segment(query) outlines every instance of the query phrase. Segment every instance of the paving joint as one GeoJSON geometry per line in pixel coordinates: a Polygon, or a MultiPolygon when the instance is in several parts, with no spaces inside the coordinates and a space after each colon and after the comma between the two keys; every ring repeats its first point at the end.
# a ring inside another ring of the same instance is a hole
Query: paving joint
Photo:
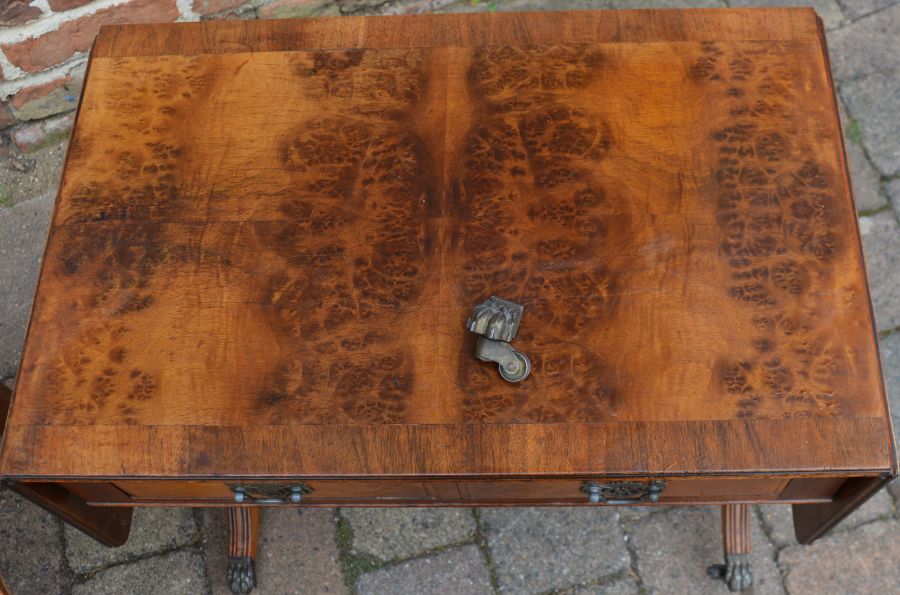
{"type": "Polygon", "coordinates": [[[202,575],[207,594],[212,592],[212,582],[208,572],[209,566],[207,553],[205,545],[207,536],[205,531],[206,525],[203,518],[203,509],[199,508],[193,508],[192,511],[195,523],[198,529],[199,537],[199,545],[198,549],[202,564],[202,575]]]}
{"type": "Polygon", "coordinates": [[[773,561],[778,572],[779,582],[785,593],[788,593],[786,571],[780,563],[779,558],[781,550],[791,546],[787,545],[779,545],[777,541],[773,538],[772,532],[759,506],[754,505],[752,509],[763,534],[771,545],[773,550],[773,561]]]}
{"type": "Polygon", "coordinates": [[[361,575],[384,567],[387,563],[373,556],[356,552],[353,547],[353,529],[351,523],[341,515],[340,509],[335,509],[334,513],[335,527],[335,542],[338,550],[339,562],[342,576],[350,594],[357,595],[356,582],[361,575]]]}
{"type": "MultiPolygon", "coordinates": [[[[637,578],[633,571],[629,567],[606,576],[599,578],[539,593],[538,595],[569,595],[573,590],[588,587],[601,587],[614,584],[617,582],[630,578],[637,578]]],[[[645,592],[641,591],[642,595],[645,592]]]]}
{"type": "Polygon", "coordinates": [[[474,542],[479,549],[485,561],[488,571],[490,583],[495,593],[500,593],[499,578],[496,569],[496,565],[493,559],[483,525],[479,509],[473,508],[471,509],[475,522],[474,542]]]}
{"type": "MultiPolygon", "coordinates": [[[[631,531],[631,523],[620,523],[623,534],[623,540],[629,556],[629,565],[628,570],[635,578],[640,595],[644,595],[649,592],[639,571],[639,557],[636,549],[634,546],[631,531]]],[[[649,516],[645,518],[651,518],[649,516]]]]}

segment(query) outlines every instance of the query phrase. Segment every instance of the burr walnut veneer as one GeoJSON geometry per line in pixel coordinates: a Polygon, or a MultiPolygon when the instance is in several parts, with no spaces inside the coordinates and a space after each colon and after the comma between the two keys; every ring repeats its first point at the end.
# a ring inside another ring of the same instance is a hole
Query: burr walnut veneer
{"type": "MultiPolygon", "coordinates": [[[[826,531],[897,472],[856,219],[821,23],[810,9],[643,11],[378,17],[104,27],[94,45],[50,233],[0,460],[0,471],[16,488],[58,511],[87,504],[203,506],[314,505],[475,505],[588,504],[589,497],[649,504],[712,503],[731,505],[724,524],[731,554],[746,554],[746,502],[793,501],[798,537],[806,543],[826,531]],[[465,329],[472,308],[492,294],[525,306],[515,348],[531,357],[531,377],[515,385],[473,355],[476,337],[465,329]]],[[[253,558],[256,516],[234,509],[233,558],[253,558]]],[[[122,508],[89,509],[118,514],[106,542],[121,540],[122,508]]],[[[92,517],[80,527],[103,537],[104,523],[92,517]]]]}

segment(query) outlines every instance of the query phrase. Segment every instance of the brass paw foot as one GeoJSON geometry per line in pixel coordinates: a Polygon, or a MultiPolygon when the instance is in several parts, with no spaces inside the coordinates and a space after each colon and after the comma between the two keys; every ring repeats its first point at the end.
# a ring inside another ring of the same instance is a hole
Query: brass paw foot
{"type": "Polygon", "coordinates": [[[242,558],[230,558],[227,571],[227,581],[230,589],[233,593],[240,594],[248,594],[256,585],[255,579],[254,560],[248,557],[242,558]]]}
{"type": "Polygon", "coordinates": [[[747,554],[731,554],[726,556],[726,564],[722,565],[713,565],[708,568],[708,575],[712,578],[720,579],[725,581],[731,591],[742,591],[748,589],[753,584],[751,568],[751,563],[747,554]]]}

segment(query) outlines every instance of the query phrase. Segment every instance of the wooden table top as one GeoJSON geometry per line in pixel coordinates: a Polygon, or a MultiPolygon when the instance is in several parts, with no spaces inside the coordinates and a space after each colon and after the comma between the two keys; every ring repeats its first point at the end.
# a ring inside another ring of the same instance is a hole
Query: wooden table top
{"type": "Polygon", "coordinates": [[[636,11],[381,17],[120,26],[103,28],[95,44],[57,202],[0,464],[3,475],[46,477],[381,476],[883,472],[894,466],[890,425],[854,208],[821,25],[811,9],[636,11]],[[526,306],[516,348],[532,357],[534,373],[522,384],[505,383],[493,364],[478,362],[465,322],[474,305],[493,294],[526,306]]]}

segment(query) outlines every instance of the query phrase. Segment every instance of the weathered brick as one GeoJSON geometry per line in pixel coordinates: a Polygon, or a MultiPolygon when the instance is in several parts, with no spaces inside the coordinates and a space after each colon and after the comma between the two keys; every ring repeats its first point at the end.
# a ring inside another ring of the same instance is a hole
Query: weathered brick
{"type": "Polygon", "coordinates": [[[860,229],[864,246],[865,256],[872,298],[875,307],[878,330],[887,330],[900,326],[900,229],[895,214],[889,210],[860,218],[860,229]]]}
{"type": "Polygon", "coordinates": [[[517,593],[540,593],[595,581],[626,570],[630,561],[625,539],[615,511],[604,507],[559,507],[555,508],[519,508],[483,509],[480,514],[501,591],[517,593]]]}
{"type": "Polygon", "coordinates": [[[104,546],[77,530],[67,525],[65,529],[66,552],[71,568],[77,573],[85,573],[133,558],[165,551],[191,543],[197,536],[197,528],[192,511],[188,509],[160,508],[137,508],[134,514],[132,527],[128,540],[123,546],[112,548],[104,546]]]}
{"type": "Polygon", "coordinates": [[[236,8],[248,2],[245,0],[193,0],[192,5],[192,10],[199,15],[215,14],[236,8]]]}
{"type": "Polygon", "coordinates": [[[852,19],[857,19],[894,4],[895,0],[839,0],[845,14],[852,19]]]}
{"type": "Polygon", "coordinates": [[[25,121],[41,119],[71,110],[76,107],[83,82],[83,70],[79,70],[49,82],[21,90],[10,100],[14,109],[16,118],[21,121],[25,121]]]}
{"type": "Polygon", "coordinates": [[[62,564],[62,554],[58,539],[59,521],[53,515],[2,487],[0,491],[0,546],[4,554],[0,558],[0,571],[11,593],[19,594],[32,593],[61,593],[64,587],[60,584],[60,571],[62,564]]]}
{"type": "Polygon", "coordinates": [[[57,29],[40,36],[27,39],[17,43],[3,44],[2,48],[11,62],[27,72],[39,72],[49,67],[63,62],[79,52],[87,52],[102,25],[141,22],[173,21],[180,15],[174,0],[132,0],[131,2],[106,8],[85,16],[64,23],[57,29]]]}
{"type": "Polygon", "coordinates": [[[163,593],[167,595],[192,595],[209,592],[203,572],[203,561],[199,553],[191,550],[182,550],[162,555],[140,560],[127,564],[122,564],[99,572],[93,575],[85,582],[74,587],[71,592],[75,595],[118,595],[126,592],[132,595],[157,595],[163,593]]]}
{"type": "MultiPolygon", "coordinates": [[[[794,533],[791,505],[786,504],[760,505],[763,522],[772,541],[779,547],[797,545],[794,533]]],[[[835,527],[832,531],[845,531],[880,518],[888,516],[894,512],[890,497],[886,491],[882,491],[874,496],[835,527]]]]}
{"type": "Polygon", "coordinates": [[[892,180],[885,185],[885,190],[895,210],[900,211],[900,178],[892,180]]]}
{"type": "Polygon", "coordinates": [[[871,211],[883,207],[887,201],[881,191],[879,175],[874,169],[860,146],[854,142],[850,141],[845,143],[849,163],[853,188],[857,209],[861,212],[871,211]]]}
{"type": "MultiPolygon", "coordinates": [[[[900,448],[900,331],[895,331],[879,340],[879,349],[881,357],[885,383],[889,398],[895,433],[895,438],[900,448]]],[[[900,482],[895,480],[892,485],[892,493],[896,496],[900,496],[900,482]]]]}
{"type": "Polygon", "coordinates": [[[0,26],[8,26],[21,25],[38,17],[43,13],[40,9],[22,0],[12,0],[3,3],[0,7],[0,26]]]}
{"type": "Polygon", "coordinates": [[[850,115],[858,121],[861,138],[873,165],[883,174],[890,176],[900,175],[900,75],[900,52],[896,51],[897,31],[900,26],[900,5],[895,5],[863,18],[832,33],[829,37],[833,67],[840,93],[848,109],[850,115]]]}
{"type": "Polygon", "coordinates": [[[825,594],[830,593],[879,594],[896,593],[900,580],[900,567],[896,562],[900,555],[900,524],[895,520],[886,520],[862,526],[852,531],[832,534],[808,546],[796,546],[783,550],[779,556],[779,562],[786,574],[785,584],[789,593],[825,594]]]}
{"type": "Polygon", "coordinates": [[[259,17],[264,19],[271,18],[275,19],[282,18],[295,18],[311,16],[321,16],[340,15],[338,4],[333,0],[275,0],[275,2],[261,7],[257,10],[259,17]]]}
{"type": "Polygon", "coordinates": [[[459,508],[398,508],[374,509],[342,509],[341,514],[350,524],[353,530],[353,547],[360,552],[377,557],[385,561],[408,558],[442,546],[464,542],[471,539],[475,531],[475,521],[470,510],[459,508]]]}
{"type": "Polygon", "coordinates": [[[16,121],[9,108],[5,102],[0,102],[0,129],[4,129],[12,124],[16,121]]]}
{"type": "Polygon", "coordinates": [[[456,595],[478,595],[492,592],[488,568],[477,546],[468,545],[457,549],[391,566],[363,575],[357,582],[357,590],[360,595],[437,595],[449,593],[456,595]]]}
{"type": "Polygon", "coordinates": [[[88,4],[94,0],[49,0],[49,5],[53,11],[58,12],[73,9],[88,4]]]}
{"type": "MultiPolygon", "coordinates": [[[[630,531],[630,541],[636,554],[638,570],[648,593],[689,593],[693,595],[721,595],[728,592],[723,582],[707,577],[707,567],[723,562],[720,512],[717,507],[684,507],[671,508],[647,518],[630,531]]],[[[779,572],[773,558],[774,549],[767,539],[754,515],[752,519],[752,548],[751,561],[754,584],[752,592],[756,595],[783,595],[779,572]]]]}
{"type": "Polygon", "coordinates": [[[836,0],[730,0],[729,5],[733,7],[744,6],[812,6],[821,18],[828,29],[834,28],[840,24],[844,18],[840,6],[836,0]]]}
{"type": "Polygon", "coordinates": [[[15,130],[12,134],[13,141],[22,152],[29,152],[38,148],[58,137],[66,136],[74,124],[74,112],[65,115],[50,118],[27,125],[15,130]]]}

